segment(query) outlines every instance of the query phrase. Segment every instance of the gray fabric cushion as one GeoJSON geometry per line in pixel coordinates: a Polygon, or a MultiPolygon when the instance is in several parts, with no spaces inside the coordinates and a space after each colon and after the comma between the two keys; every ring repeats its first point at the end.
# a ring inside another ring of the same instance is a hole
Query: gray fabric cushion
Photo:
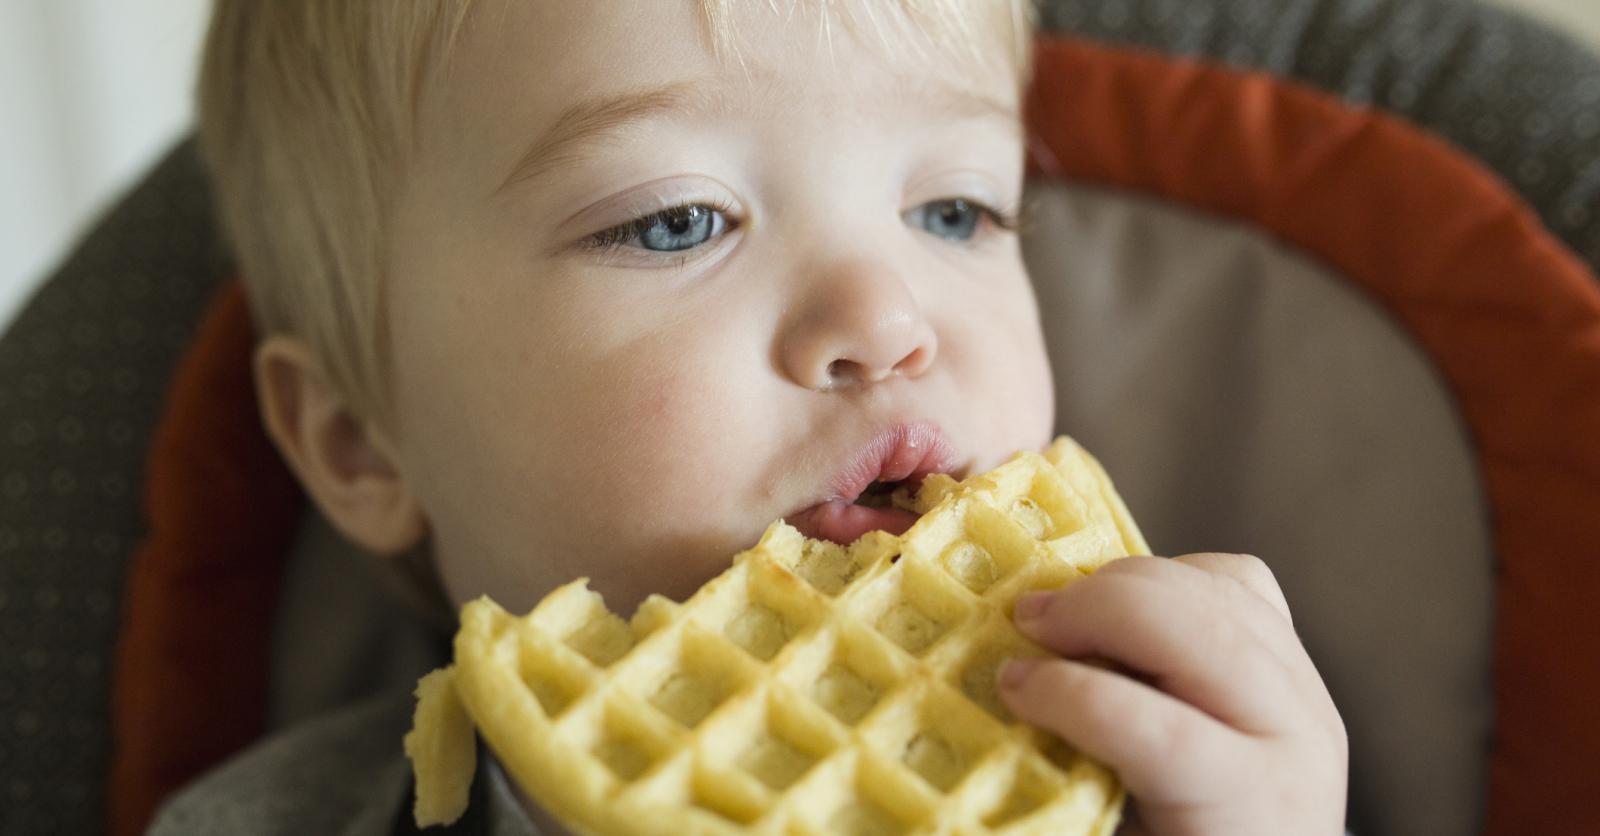
{"type": "Polygon", "coordinates": [[[1231,551],[1257,554],[1274,570],[1295,614],[1296,625],[1343,715],[1351,740],[1351,827],[1364,836],[1476,833],[1482,810],[1492,709],[1490,697],[1492,550],[1475,459],[1446,389],[1426,357],[1390,318],[1337,276],[1247,228],[1146,199],[1081,187],[1036,187],[1035,234],[1025,240],[1057,381],[1058,430],[1074,435],[1101,458],[1157,552],[1231,551]]]}

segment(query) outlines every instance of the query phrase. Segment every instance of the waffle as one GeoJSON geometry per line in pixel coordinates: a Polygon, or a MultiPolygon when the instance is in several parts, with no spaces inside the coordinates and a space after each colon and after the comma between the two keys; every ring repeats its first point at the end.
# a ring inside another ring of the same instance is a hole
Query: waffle
{"type": "Polygon", "coordinates": [[[892,502],[923,515],[903,536],[871,531],[849,547],[806,538],[781,520],[682,605],[654,595],[627,622],[609,611],[583,578],[551,592],[529,615],[514,618],[486,597],[467,604],[455,642],[455,664],[422,680],[415,726],[404,742],[417,776],[416,816],[419,826],[452,821],[464,811],[473,768],[473,724],[523,791],[573,831],[596,835],[761,833],[799,834],[1002,833],[1111,834],[1119,819],[1124,794],[1111,773],[1052,736],[1014,720],[995,693],[996,672],[1006,658],[1047,655],[1011,626],[1011,605],[1022,592],[1060,587],[1123,555],[1149,550],[1097,461],[1063,437],[1044,454],[1021,453],[993,471],[961,481],[930,475],[916,494],[896,493],[892,502]]]}

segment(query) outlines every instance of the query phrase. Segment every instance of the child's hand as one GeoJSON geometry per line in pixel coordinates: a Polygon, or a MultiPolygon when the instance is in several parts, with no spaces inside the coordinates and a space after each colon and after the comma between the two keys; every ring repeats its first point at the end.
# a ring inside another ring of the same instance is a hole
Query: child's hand
{"type": "Polygon", "coordinates": [[[1131,816],[1119,833],[1158,836],[1343,833],[1348,745],[1341,718],[1294,631],[1284,596],[1262,561],[1243,555],[1199,554],[1171,559],[1136,557],[1115,561],[1064,590],[1026,595],[1016,603],[1016,624],[1025,635],[1066,658],[1012,662],[1001,672],[1002,697],[1017,717],[1053,732],[1116,771],[1134,800],[1131,816]],[[1125,674],[1084,663],[1091,658],[1110,662],[1125,674]]]}

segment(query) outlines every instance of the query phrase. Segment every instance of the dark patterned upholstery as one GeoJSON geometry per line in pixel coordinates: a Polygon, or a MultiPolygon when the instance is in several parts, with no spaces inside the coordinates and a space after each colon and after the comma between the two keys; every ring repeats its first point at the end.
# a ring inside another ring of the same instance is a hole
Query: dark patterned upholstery
{"type": "Polygon", "coordinates": [[[94,228],[27,306],[0,342],[0,648],[0,834],[94,833],[103,830],[103,775],[108,758],[109,686],[125,562],[144,532],[138,503],[148,437],[160,413],[166,382],[213,287],[228,268],[212,227],[209,201],[193,146],[184,143],[94,228]]]}

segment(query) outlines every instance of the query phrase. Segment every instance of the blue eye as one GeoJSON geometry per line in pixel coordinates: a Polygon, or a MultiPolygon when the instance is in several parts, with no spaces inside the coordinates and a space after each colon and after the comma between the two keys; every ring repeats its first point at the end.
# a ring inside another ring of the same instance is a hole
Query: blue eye
{"type": "Polygon", "coordinates": [[[726,206],[704,204],[687,204],[673,207],[641,217],[591,236],[585,243],[591,249],[608,250],[626,247],[664,253],[679,252],[699,247],[727,230],[726,206]]]}
{"type": "Polygon", "coordinates": [[[717,214],[701,206],[686,206],[664,212],[657,216],[651,224],[640,232],[640,242],[647,250],[669,252],[689,249],[699,245],[710,239],[719,226],[717,214]]]}
{"type": "Polygon", "coordinates": [[[986,217],[1003,229],[1012,230],[1016,229],[1016,222],[1011,216],[977,202],[961,198],[951,198],[929,202],[906,212],[903,216],[907,223],[946,240],[966,242],[973,238],[981,221],[986,217]]]}

